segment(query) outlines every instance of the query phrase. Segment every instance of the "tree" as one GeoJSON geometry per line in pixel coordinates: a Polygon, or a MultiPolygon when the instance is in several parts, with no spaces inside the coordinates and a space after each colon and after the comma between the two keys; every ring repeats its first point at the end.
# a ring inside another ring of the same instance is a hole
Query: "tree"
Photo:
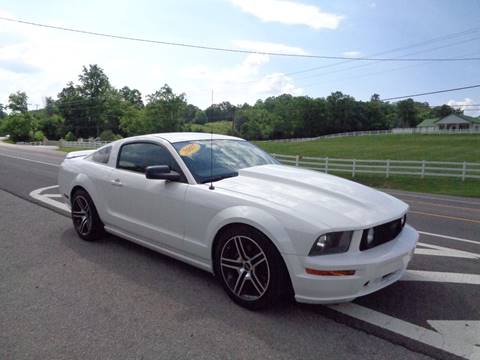
{"type": "Polygon", "coordinates": [[[205,112],[208,118],[209,122],[233,119],[235,108],[230,102],[226,101],[218,104],[213,104],[206,109],[205,112]]]}
{"type": "Polygon", "coordinates": [[[15,112],[26,113],[28,110],[28,97],[26,93],[24,92],[18,91],[15,93],[13,93],[9,95],[9,100],[8,107],[11,111],[15,112]]]}
{"type": "Polygon", "coordinates": [[[54,140],[61,138],[63,134],[64,128],[64,120],[59,114],[55,114],[50,116],[47,115],[39,120],[39,128],[47,139],[54,140]]]}
{"type": "Polygon", "coordinates": [[[198,109],[193,120],[194,123],[203,125],[203,124],[207,123],[208,119],[206,114],[205,111],[199,110],[198,109]]]}
{"type": "Polygon", "coordinates": [[[3,110],[6,110],[7,107],[0,103],[0,120],[6,117],[7,117],[7,113],[3,110]]]}
{"type": "Polygon", "coordinates": [[[148,102],[145,108],[145,121],[147,126],[148,132],[157,132],[180,131],[182,130],[184,121],[184,114],[186,107],[186,103],[185,94],[176,95],[170,87],[166,83],[161,89],[152,94],[147,96],[148,102]]]}
{"type": "Polygon", "coordinates": [[[444,104],[445,105],[438,106],[431,109],[432,117],[436,117],[441,118],[445,117],[451,114],[463,114],[463,111],[459,109],[455,109],[448,105],[444,104]]]}
{"type": "Polygon", "coordinates": [[[106,119],[105,117],[107,96],[111,88],[108,77],[107,77],[102,68],[95,64],[96,65],[89,65],[88,68],[84,66],[82,72],[79,76],[80,85],[78,88],[80,94],[86,102],[86,112],[88,127],[89,125],[88,135],[93,135],[98,136],[105,125],[106,119]]]}
{"type": "Polygon", "coordinates": [[[400,127],[415,127],[419,122],[418,115],[418,111],[416,107],[413,99],[410,98],[405,100],[400,101],[396,104],[397,108],[398,118],[400,127]]]}
{"type": "Polygon", "coordinates": [[[9,135],[11,140],[15,142],[22,141],[30,141],[34,131],[34,123],[32,115],[28,113],[12,113],[6,118],[2,121],[2,132],[9,135]]]}
{"type": "Polygon", "coordinates": [[[127,86],[124,86],[123,88],[119,90],[120,95],[123,101],[124,101],[130,104],[139,108],[142,108],[144,105],[142,98],[141,92],[139,90],[135,89],[131,89],[127,86]]]}
{"type": "Polygon", "coordinates": [[[57,113],[58,111],[55,101],[52,97],[46,97],[45,100],[45,111],[47,116],[51,116],[57,113]]]}

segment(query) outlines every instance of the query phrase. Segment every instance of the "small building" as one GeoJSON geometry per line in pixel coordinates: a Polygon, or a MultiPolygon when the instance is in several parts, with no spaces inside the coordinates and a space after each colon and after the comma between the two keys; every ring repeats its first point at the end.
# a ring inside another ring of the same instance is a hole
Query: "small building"
{"type": "Polygon", "coordinates": [[[456,114],[451,114],[442,118],[436,118],[426,119],[416,126],[423,130],[470,130],[468,129],[476,130],[480,130],[480,118],[476,118],[464,115],[456,114]]]}

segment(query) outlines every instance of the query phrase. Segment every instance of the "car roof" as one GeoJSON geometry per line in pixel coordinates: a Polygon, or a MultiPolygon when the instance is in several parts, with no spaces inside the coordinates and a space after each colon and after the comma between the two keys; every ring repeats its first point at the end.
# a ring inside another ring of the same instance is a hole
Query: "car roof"
{"type": "Polygon", "coordinates": [[[217,140],[225,139],[234,140],[243,140],[243,139],[236,137],[226,135],[205,133],[197,132],[172,132],[170,133],[161,133],[146,135],[148,136],[161,138],[171,143],[181,142],[185,141],[208,140],[212,139],[217,140]]]}

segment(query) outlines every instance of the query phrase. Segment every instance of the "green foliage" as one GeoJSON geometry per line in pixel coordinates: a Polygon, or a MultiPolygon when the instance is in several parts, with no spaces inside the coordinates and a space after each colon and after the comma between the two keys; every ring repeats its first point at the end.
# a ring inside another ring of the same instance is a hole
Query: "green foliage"
{"type": "MultiPolygon", "coordinates": [[[[233,134],[252,139],[270,139],[302,137],[312,137],[334,133],[367,130],[388,129],[394,127],[413,127],[426,118],[446,116],[451,113],[463,113],[446,105],[432,108],[427,104],[408,99],[394,103],[382,102],[379,94],[373,94],[369,101],[357,101],[353,97],[338,91],[331,93],[327,98],[315,98],[285,94],[260,100],[253,105],[246,104],[235,106],[228,102],[213,104],[203,111],[194,105],[187,103],[185,94],[177,94],[166,84],[153,94],[147,95],[145,104],[139,90],[125,86],[119,89],[114,88],[102,68],[97,65],[83,67],[77,83],[69,82],[58,94],[57,99],[46,98],[46,108],[28,112],[27,107],[28,96],[22,91],[10,95],[8,107],[13,113],[30,113],[36,118],[31,122],[30,135],[40,129],[48,139],[57,139],[70,132],[74,138],[96,137],[106,133],[110,139],[117,134],[122,137],[150,133],[176,131],[210,131],[233,134]],[[224,126],[224,122],[233,123],[234,127],[224,126]],[[216,122],[221,123],[218,129],[211,124],[216,122]]],[[[0,124],[7,116],[0,104],[0,124]]]]}
{"type": "Polygon", "coordinates": [[[13,93],[9,95],[9,100],[8,107],[12,112],[16,112],[25,113],[28,111],[28,98],[25,92],[18,91],[15,93],[13,93]]]}
{"type": "Polygon", "coordinates": [[[33,129],[34,124],[34,120],[31,114],[27,113],[12,113],[6,118],[2,121],[2,133],[10,135],[10,139],[15,142],[24,141],[30,141],[33,129]]]}
{"type": "Polygon", "coordinates": [[[67,132],[64,138],[67,141],[75,141],[76,139],[74,135],[70,130],[69,132],[67,132]]]}
{"type": "Polygon", "coordinates": [[[208,119],[206,114],[207,113],[201,110],[197,110],[193,119],[194,124],[198,124],[202,125],[207,123],[208,119]]]}
{"type": "Polygon", "coordinates": [[[37,142],[42,141],[43,141],[45,137],[43,132],[39,130],[33,133],[33,138],[32,140],[37,142]]]}
{"type": "Polygon", "coordinates": [[[62,137],[63,128],[64,120],[60,115],[56,114],[50,115],[45,115],[40,118],[38,124],[39,128],[43,133],[47,139],[52,140],[56,140],[62,137]]]}
{"type": "Polygon", "coordinates": [[[99,138],[100,136],[101,141],[108,141],[110,142],[116,140],[115,135],[112,130],[105,130],[100,134],[99,138]]]}
{"type": "Polygon", "coordinates": [[[218,104],[213,104],[206,109],[205,112],[207,116],[209,122],[210,122],[233,119],[235,111],[235,107],[229,101],[225,101],[218,104]]]}
{"type": "Polygon", "coordinates": [[[232,121],[217,121],[215,122],[209,122],[203,125],[197,124],[189,124],[189,128],[184,131],[201,132],[210,133],[212,132],[218,134],[233,135],[232,125],[232,121]]]}

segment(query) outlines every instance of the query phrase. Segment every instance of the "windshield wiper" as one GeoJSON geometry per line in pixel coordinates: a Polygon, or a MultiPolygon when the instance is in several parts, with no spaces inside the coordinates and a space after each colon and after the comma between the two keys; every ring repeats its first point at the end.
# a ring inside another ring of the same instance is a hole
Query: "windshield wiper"
{"type": "Polygon", "coordinates": [[[223,174],[215,176],[213,176],[209,178],[204,180],[202,183],[214,182],[219,181],[226,178],[234,177],[238,176],[238,172],[233,172],[231,173],[223,174]]]}

